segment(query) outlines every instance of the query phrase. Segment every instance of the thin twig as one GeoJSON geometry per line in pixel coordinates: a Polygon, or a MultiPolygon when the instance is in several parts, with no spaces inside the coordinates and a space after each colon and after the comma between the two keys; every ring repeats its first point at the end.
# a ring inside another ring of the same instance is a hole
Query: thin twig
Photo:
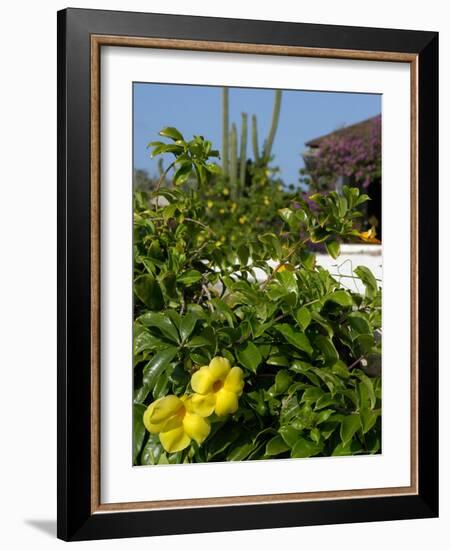
{"type": "Polygon", "coordinates": [[[280,268],[287,263],[288,259],[295,253],[298,248],[306,243],[310,239],[308,238],[302,241],[298,241],[291,249],[288,253],[273,270],[269,277],[265,280],[261,286],[261,290],[264,290],[266,287],[273,279],[280,268]]]}
{"type": "Polygon", "coordinates": [[[355,361],[349,366],[347,367],[348,369],[349,370],[355,367],[363,358],[362,356],[355,361]]]}

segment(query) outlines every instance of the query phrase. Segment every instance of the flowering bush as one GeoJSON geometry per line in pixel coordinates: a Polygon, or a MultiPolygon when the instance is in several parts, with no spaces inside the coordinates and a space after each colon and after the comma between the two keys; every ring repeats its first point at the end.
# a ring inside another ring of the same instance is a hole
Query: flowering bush
{"type": "Polygon", "coordinates": [[[200,137],[188,141],[174,127],[160,132],[171,140],[152,145],[158,154],[173,154],[174,186],[170,189],[157,185],[152,192],[135,192],[134,210],[134,464],[204,462],[379,453],[381,446],[381,381],[368,367],[381,353],[381,290],[371,272],[362,265],[353,271],[366,287],[364,296],[346,289],[326,270],[316,265],[310,243],[323,243],[331,257],[338,258],[341,240],[359,237],[353,225],[359,206],[369,198],[356,188],[344,187],[343,194],[316,195],[279,209],[276,229],[245,233],[233,241],[212,228],[210,207],[202,197],[213,179],[220,176],[220,168],[209,160],[215,153],[209,142],[200,137]]]}
{"type": "Polygon", "coordinates": [[[371,183],[381,177],[381,115],[374,118],[366,135],[359,136],[343,133],[337,133],[329,137],[322,139],[317,150],[311,155],[306,169],[302,172],[307,175],[306,181],[311,188],[319,190],[334,188],[340,176],[352,178],[355,184],[367,189],[371,183]]]}

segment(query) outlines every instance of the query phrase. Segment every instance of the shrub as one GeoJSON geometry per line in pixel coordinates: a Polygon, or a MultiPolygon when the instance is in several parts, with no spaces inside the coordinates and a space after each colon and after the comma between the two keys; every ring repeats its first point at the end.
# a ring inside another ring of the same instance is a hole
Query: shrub
{"type": "Polygon", "coordinates": [[[154,153],[173,154],[174,186],[170,189],[157,185],[153,192],[136,191],[134,201],[134,464],[150,464],[342,455],[380,452],[381,446],[381,378],[370,376],[366,367],[372,358],[380,355],[381,290],[370,270],[360,266],[353,271],[365,284],[365,295],[347,290],[326,270],[316,265],[314,254],[308,248],[311,243],[322,242],[333,259],[339,256],[339,241],[359,236],[353,225],[359,205],[369,198],[354,188],[345,187],[342,196],[334,192],[310,197],[311,203],[300,200],[293,208],[286,206],[279,211],[278,230],[250,232],[233,241],[211,228],[209,208],[202,197],[212,178],[220,176],[220,168],[209,160],[215,153],[210,143],[199,136],[187,142],[179,131],[171,127],[160,132],[171,141],[153,143],[154,153]],[[221,398],[228,398],[227,406],[216,405],[221,398]],[[234,398],[217,392],[234,390],[234,398]]]}

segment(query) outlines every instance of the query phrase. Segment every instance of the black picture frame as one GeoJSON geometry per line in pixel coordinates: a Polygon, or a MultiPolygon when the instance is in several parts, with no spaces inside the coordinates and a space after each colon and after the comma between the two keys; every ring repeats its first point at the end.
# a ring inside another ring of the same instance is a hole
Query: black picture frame
{"type": "Polygon", "coordinates": [[[436,517],[438,513],[438,145],[438,33],[431,32],[185,16],[78,9],[58,11],[58,475],[58,537],[64,540],[78,540],[235,530],[436,517]],[[414,495],[272,503],[93,513],[91,499],[93,479],[91,452],[91,364],[92,352],[91,325],[91,146],[91,72],[91,35],[105,35],[272,45],[351,51],[406,53],[417,55],[418,199],[418,365],[418,492],[414,495]]]}

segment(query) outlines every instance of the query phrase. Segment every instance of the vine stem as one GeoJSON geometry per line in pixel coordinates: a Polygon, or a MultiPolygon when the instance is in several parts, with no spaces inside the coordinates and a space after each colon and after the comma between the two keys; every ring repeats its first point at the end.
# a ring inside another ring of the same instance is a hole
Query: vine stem
{"type": "MultiPolygon", "coordinates": [[[[174,166],[176,161],[173,161],[168,167],[161,175],[155,188],[154,193],[158,193],[163,182],[165,178],[168,173],[174,166]]],[[[159,198],[157,194],[156,196],[156,200],[155,205],[157,210],[159,207],[158,200],[159,198]]]]}
{"type": "Polygon", "coordinates": [[[264,290],[266,287],[273,279],[280,268],[287,263],[288,259],[294,254],[299,247],[304,245],[309,239],[307,239],[297,242],[291,249],[288,253],[273,270],[269,276],[263,283],[260,290],[264,290]]]}

